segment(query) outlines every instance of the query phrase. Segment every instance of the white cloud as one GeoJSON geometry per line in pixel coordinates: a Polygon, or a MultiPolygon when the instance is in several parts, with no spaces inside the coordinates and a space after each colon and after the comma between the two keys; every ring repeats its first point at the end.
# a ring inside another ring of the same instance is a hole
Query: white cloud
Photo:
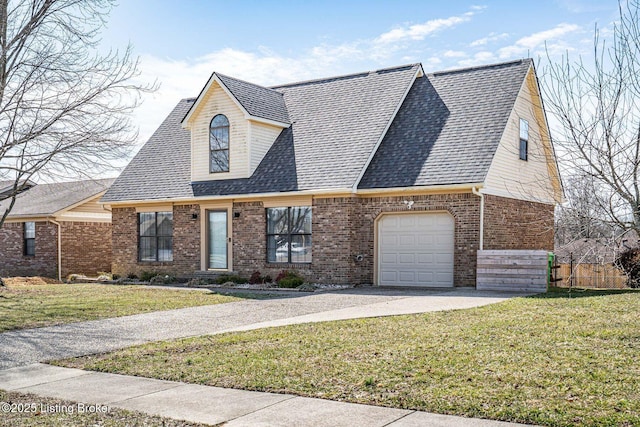
{"type": "MultiPolygon", "coordinates": [[[[377,37],[374,42],[380,44],[388,44],[401,42],[409,40],[418,41],[423,40],[428,36],[444,29],[451,28],[459,24],[470,21],[473,15],[478,12],[470,11],[461,15],[438,19],[430,20],[420,24],[407,25],[399,27],[384,33],[377,37]]],[[[478,11],[484,8],[475,6],[471,8],[478,11]]]]}
{"type": "Polygon", "coordinates": [[[458,66],[466,67],[484,64],[497,61],[494,53],[489,51],[482,51],[474,54],[473,57],[464,60],[458,61],[458,66]]]}
{"type": "Polygon", "coordinates": [[[468,56],[466,52],[460,51],[446,50],[443,54],[444,57],[449,58],[463,58],[468,56]]]}
{"type": "Polygon", "coordinates": [[[501,59],[505,59],[517,56],[521,56],[527,54],[532,55],[534,50],[542,48],[546,42],[548,46],[553,46],[555,50],[559,37],[567,35],[567,34],[579,31],[581,27],[577,25],[573,24],[562,23],[551,29],[538,32],[522,38],[516,41],[515,44],[499,49],[498,54],[501,59]]]}
{"type": "Polygon", "coordinates": [[[481,38],[473,41],[468,45],[471,47],[476,47],[483,46],[491,42],[493,42],[501,40],[506,38],[509,37],[509,33],[505,33],[497,34],[492,32],[486,37],[481,38]]]}

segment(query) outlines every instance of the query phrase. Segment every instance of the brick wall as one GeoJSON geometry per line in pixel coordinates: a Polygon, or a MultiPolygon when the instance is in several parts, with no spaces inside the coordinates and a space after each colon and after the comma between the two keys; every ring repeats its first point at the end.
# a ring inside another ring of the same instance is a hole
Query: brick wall
{"type": "Polygon", "coordinates": [[[554,206],[540,203],[519,200],[491,195],[485,195],[485,202],[484,249],[488,250],[495,249],[528,249],[553,250],[554,232],[554,206]]]}
{"type": "Polygon", "coordinates": [[[0,231],[0,276],[8,277],[13,276],[40,276],[57,278],[57,226],[47,222],[36,222],[35,256],[24,256],[23,239],[23,223],[4,223],[0,231]]]}
{"type": "MultiPolygon", "coordinates": [[[[271,264],[266,262],[266,222],[265,209],[262,202],[237,202],[233,204],[232,224],[233,271],[248,278],[255,270],[275,277],[282,269],[295,269],[310,282],[331,283],[372,283],[374,279],[374,254],[375,222],[383,213],[406,212],[405,200],[413,200],[412,212],[447,211],[453,216],[455,223],[454,282],[456,286],[474,286],[476,274],[476,252],[479,247],[479,220],[480,198],[470,193],[399,197],[361,198],[354,197],[314,199],[312,209],[313,251],[311,264],[271,264]],[[355,261],[355,255],[363,255],[363,261],[355,261]]],[[[122,275],[150,270],[189,276],[200,269],[200,221],[191,219],[192,213],[199,213],[199,205],[174,206],[174,261],[162,263],[141,263],[137,261],[137,216],[134,208],[113,208],[113,272],[122,275]]],[[[553,235],[553,206],[486,195],[485,200],[485,249],[552,249],[553,235]]]]}
{"type": "Polygon", "coordinates": [[[61,232],[62,238],[61,242],[62,252],[62,276],[66,277],[70,274],[84,274],[90,276],[94,276],[99,272],[107,272],[111,271],[112,254],[112,228],[111,223],[91,222],[61,222],[61,232]]]}
{"type": "MultiPolygon", "coordinates": [[[[234,213],[239,213],[241,217],[233,219],[233,245],[234,271],[243,276],[249,276],[254,270],[275,277],[280,270],[287,269],[296,270],[309,281],[323,283],[372,283],[374,278],[374,223],[384,212],[403,212],[407,210],[403,197],[371,198],[362,199],[352,197],[338,198],[314,199],[312,217],[313,239],[313,261],[310,265],[300,264],[270,264],[266,262],[265,211],[261,202],[234,203],[234,213]],[[355,255],[363,255],[363,261],[355,261],[355,255]]],[[[455,218],[455,261],[454,280],[457,286],[473,286],[475,282],[476,253],[479,243],[479,198],[471,194],[449,194],[410,197],[414,202],[412,211],[448,211],[455,218]]]]}
{"type": "Polygon", "coordinates": [[[131,273],[138,275],[144,271],[155,271],[161,273],[166,273],[182,275],[190,274],[200,269],[200,219],[193,219],[192,214],[199,214],[199,205],[182,205],[173,207],[173,262],[138,262],[138,249],[137,214],[135,208],[113,208],[112,213],[113,230],[112,235],[113,245],[113,254],[112,273],[125,276],[131,273]]]}

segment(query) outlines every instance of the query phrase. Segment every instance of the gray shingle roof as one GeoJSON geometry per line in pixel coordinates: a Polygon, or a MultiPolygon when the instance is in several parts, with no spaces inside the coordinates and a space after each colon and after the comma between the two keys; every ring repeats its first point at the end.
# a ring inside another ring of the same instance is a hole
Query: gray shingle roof
{"type": "Polygon", "coordinates": [[[359,188],[380,188],[471,183],[483,182],[501,138],[514,103],[531,64],[530,59],[513,62],[431,74],[417,80],[408,95],[360,183],[359,188]]]}
{"type": "Polygon", "coordinates": [[[190,164],[191,159],[190,132],[182,128],[181,121],[194,102],[194,98],[181,100],[119,176],[101,199],[107,202],[122,200],[139,200],[192,197],[193,193],[190,183],[191,179],[190,164]]]}
{"type": "MultiPolygon", "coordinates": [[[[33,216],[48,216],[95,196],[100,193],[106,190],[113,181],[113,179],[99,179],[97,180],[90,180],[48,184],[38,184],[19,194],[16,198],[15,204],[8,217],[33,216]]],[[[0,212],[3,212],[9,206],[9,200],[5,200],[0,203],[0,212]]]]}
{"type": "MultiPolygon", "coordinates": [[[[282,93],[291,126],[282,132],[250,178],[190,183],[190,132],[181,128],[181,121],[193,104],[193,99],[182,99],[103,197],[105,202],[178,198],[339,188],[349,188],[353,186],[420,67],[415,64],[407,66],[261,89],[271,94],[282,93]]],[[[370,188],[483,182],[513,105],[531,62],[527,60],[468,69],[431,74],[416,80],[361,181],[360,188],[370,188]]],[[[239,100],[259,86],[218,75],[239,100]]],[[[266,98],[261,95],[255,102],[259,106],[266,98]]],[[[270,110],[265,103],[260,109],[270,110]]]]}
{"type": "Polygon", "coordinates": [[[245,109],[253,116],[268,119],[287,124],[291,124],[282,93],[275,90],[257,85],[217,73],[216,74],[219,78],[245,109]]]}

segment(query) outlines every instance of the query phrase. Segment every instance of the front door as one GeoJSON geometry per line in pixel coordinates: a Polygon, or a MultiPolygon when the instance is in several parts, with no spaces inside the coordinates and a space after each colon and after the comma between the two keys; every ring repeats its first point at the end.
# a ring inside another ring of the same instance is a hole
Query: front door
{"type": "Polygon", "coordinates": [[[208,250],[207,255],[207,269],[228,269],[228,239],[227,216],[227,210],[224,211],[207,211],[208,226],[207,235],[207,246],[208,250]]]}

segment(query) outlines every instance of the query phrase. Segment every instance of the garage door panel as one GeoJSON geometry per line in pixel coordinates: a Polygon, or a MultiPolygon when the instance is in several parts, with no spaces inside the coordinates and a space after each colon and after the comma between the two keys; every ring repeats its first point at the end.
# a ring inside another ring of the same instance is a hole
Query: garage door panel
{"type": "Polygon", "coordinates": [[[454,221],[452,217],[445,213],[413,213],[409,214],[391,214],[384,217],[379,221],[378,276],[380,285],[387,285],[436,287],[453,286],[454,221]]]}
{"type": "Polygon", "coordinates": [[[417,254],[417,262],[422,265],[430,265],[434,263],[434,254],[430,253],[421,253],[417,254]]]}
{"type": "Polygon", "coordinates": [[[401,247],[409,247],[413,248],[416,244],[416,239],[415,235],[409,234],[400,234],[399,237],[399,242],[398,242],[401,247]]]}
{"type": "Polygon", "coordinates": [[[398,254],[396,253],[383,253],[381,257],[381,263],[384,265],[393,265],[397,264],[398,260],[398,254]]]}
{"type": "Polygon", "coordinates": [[[411,271],[400,271],[398,276],[399,280],[398,281],[403,284],[408,284],[408,285],[416,282],[416,276],[415,272],[411,271]]]}
{"type": "Polygon", "coordinates": [[[398,263],[401,264],[411,264],[412,266],[416,264],[416,254],[412,253],[400,253],[398,259],[398,263]]]}

